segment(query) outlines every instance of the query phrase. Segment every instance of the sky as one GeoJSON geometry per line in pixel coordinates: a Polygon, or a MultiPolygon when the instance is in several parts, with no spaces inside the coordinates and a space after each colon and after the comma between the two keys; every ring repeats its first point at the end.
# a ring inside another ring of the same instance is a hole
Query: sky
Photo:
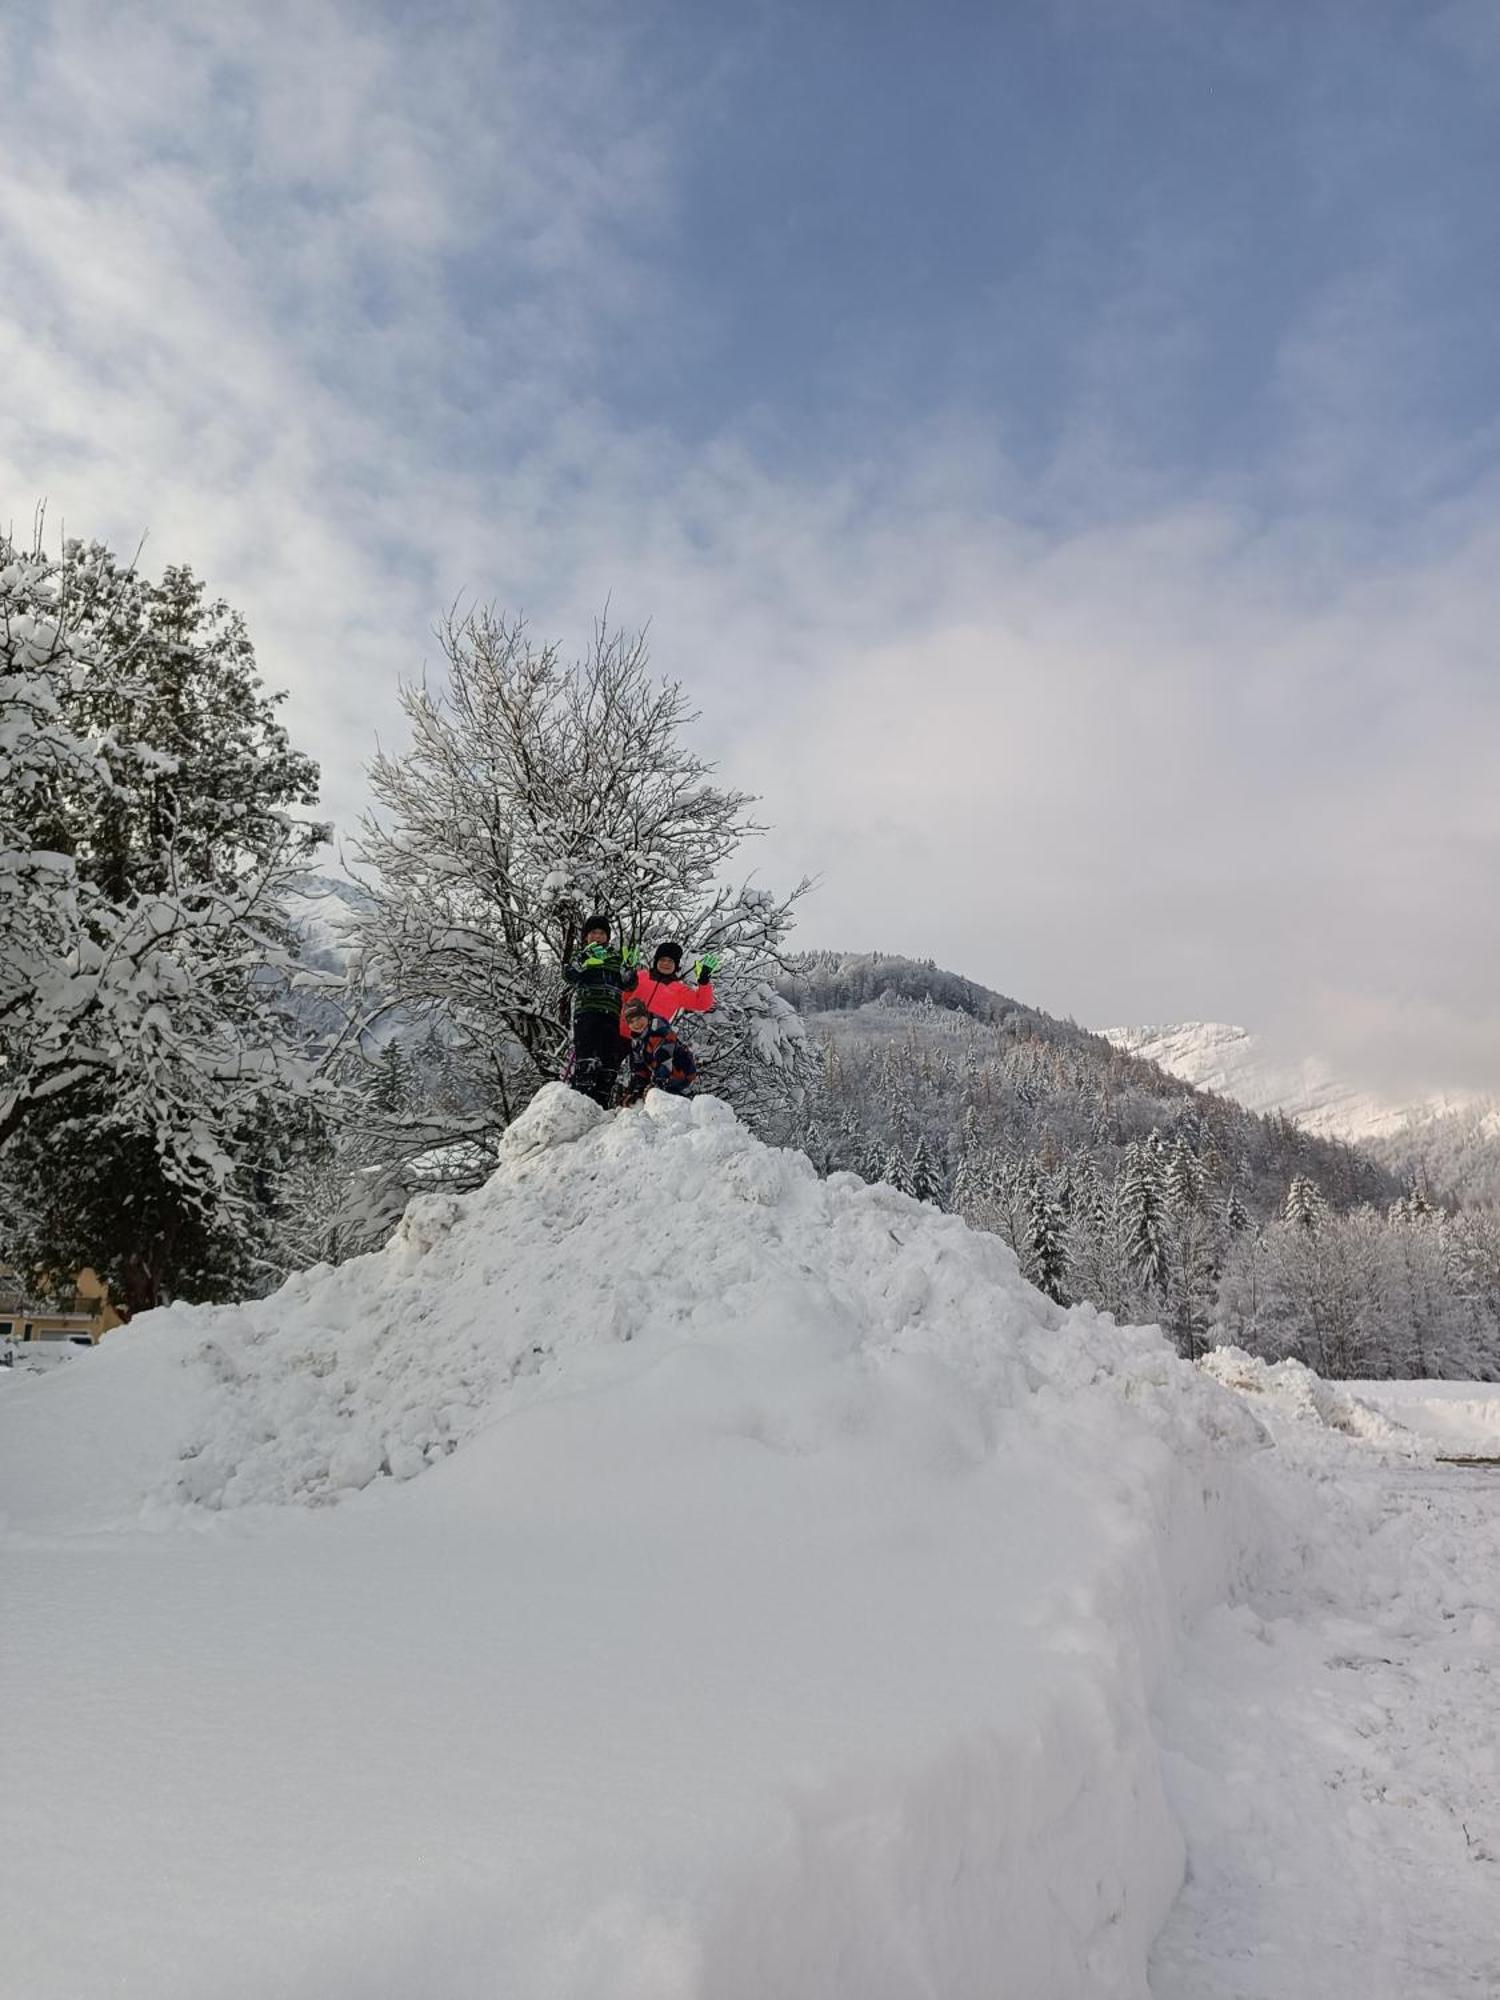
{"type": "Polygon", "coordinates": [[[696,745],[760,799],[770,831],[744,859],[768,887],[815,875],[800,942],[916,954],[1088,1025],[1232,1019],[1396,1089],[1500,1088],[1500,340],[1500,10],[1488,0],[736,0],[498,0],[498,4],[9,0],[0,31],[0,519],[142,548],[143,568],[186,561],[244,613],[295,740],[323,762],[326,810],[352,831],[373,746],[404,741],[398,684],[440,664],[433,626],[453,602],[494,602],[579,651],[598,612],[650,630],[653,662],[691,695],[696,745]]]}

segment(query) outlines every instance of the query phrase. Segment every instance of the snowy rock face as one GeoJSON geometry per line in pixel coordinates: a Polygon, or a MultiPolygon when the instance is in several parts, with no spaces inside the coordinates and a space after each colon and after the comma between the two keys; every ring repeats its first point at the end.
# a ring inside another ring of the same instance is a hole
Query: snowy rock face
{"type": "MultiPolygon", "coordinates": [[[[719,1102],[655,1097],[613,1118],[551,1086],[511,1130],[495,1177],[472,1196],[418,1201],[380,1254],[302,1274],[264,1302],[152,1313],[54,1375],[9,1386],[0,1402],[0,1493],[15,1600],[48,1659],[108,1664],[108,1702],[54,1705],[18,1731],[8,1791],[92,1885],[84,1922],[59,1867],[57,1904],[28,1900],[16,1973],[31,2000],[77,1995],[492,1996],[596,2000],[903,2000],[919,1992],[1142,2000],[1148,1951],[1184,1867],[1151,1715],[1184,1615],[1223,1596],[1251,1531],[1232,1497],[1265,1454],[1246,1400],[1177,1360],[1157,1334],[1054,1306],[1021,1280],[1009,1249],[929,1207],[759,1145],[719,1102]]],[[[22,1651],[15,1684],[44,1688],[44,1659],[22,1651]]]]}

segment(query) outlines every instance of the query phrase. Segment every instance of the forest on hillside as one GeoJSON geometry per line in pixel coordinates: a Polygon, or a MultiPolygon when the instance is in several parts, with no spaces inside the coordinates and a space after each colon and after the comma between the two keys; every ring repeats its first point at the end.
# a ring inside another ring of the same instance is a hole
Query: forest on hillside
{"type": "Polygon", "coordinates": [[[851,1171],[951,1209],[1010,1242],[1029,1277],[1062,1304],[1088,1301],[1124,1320],[1160,1320],[1189,1356],[1226,1339],[1266,1355],[1295,1354],[1328,1375],[1500,1374],[1500,1231],[1492,1208],[1447,1205],[1353,1147],[1312,1137],[1283,1118],[1264,1118],[1186,1085],[1093,1035],[931,965],[887,955],[822,953],[793,960],[780,990],[803,1012],[818,1057],[815,1077],[784,1137],[804,1147],[822,1172],[851,1171]]]}

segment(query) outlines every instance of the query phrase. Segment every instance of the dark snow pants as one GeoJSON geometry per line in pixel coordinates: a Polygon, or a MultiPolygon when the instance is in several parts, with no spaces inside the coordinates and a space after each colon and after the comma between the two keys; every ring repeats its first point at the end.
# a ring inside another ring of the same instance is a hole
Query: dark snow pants
{"type": "Polygon", "coordinates": [[[577,1013],[574,1023],[574,1067],[571,1082],[573,1087],[607,1109],[612,1105],[620,1066],[627,1049],[626,1038],[621,1034],[618,1015],[614,1012],[588,1011],[577,1013]]]}

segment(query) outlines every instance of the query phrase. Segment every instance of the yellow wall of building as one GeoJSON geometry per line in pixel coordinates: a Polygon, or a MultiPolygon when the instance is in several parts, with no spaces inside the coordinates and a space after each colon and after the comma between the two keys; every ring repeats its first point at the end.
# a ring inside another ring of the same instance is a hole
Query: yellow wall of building
{"type": "Polygon", "coordinates": [[[85,1336],[95,1343],[110,1331],[124,1323],[110,1299],[107,1287],[90,1266],[83,1268],[68,1287],[28,1295],[11,1269],[0,1265],[0,1327],[10,1323],[12,1338],[18,1341],[68,1338],[85,1336]],[[70,1295],[71,1310],[58,1310],[58,1293],[70,1295]]]}

